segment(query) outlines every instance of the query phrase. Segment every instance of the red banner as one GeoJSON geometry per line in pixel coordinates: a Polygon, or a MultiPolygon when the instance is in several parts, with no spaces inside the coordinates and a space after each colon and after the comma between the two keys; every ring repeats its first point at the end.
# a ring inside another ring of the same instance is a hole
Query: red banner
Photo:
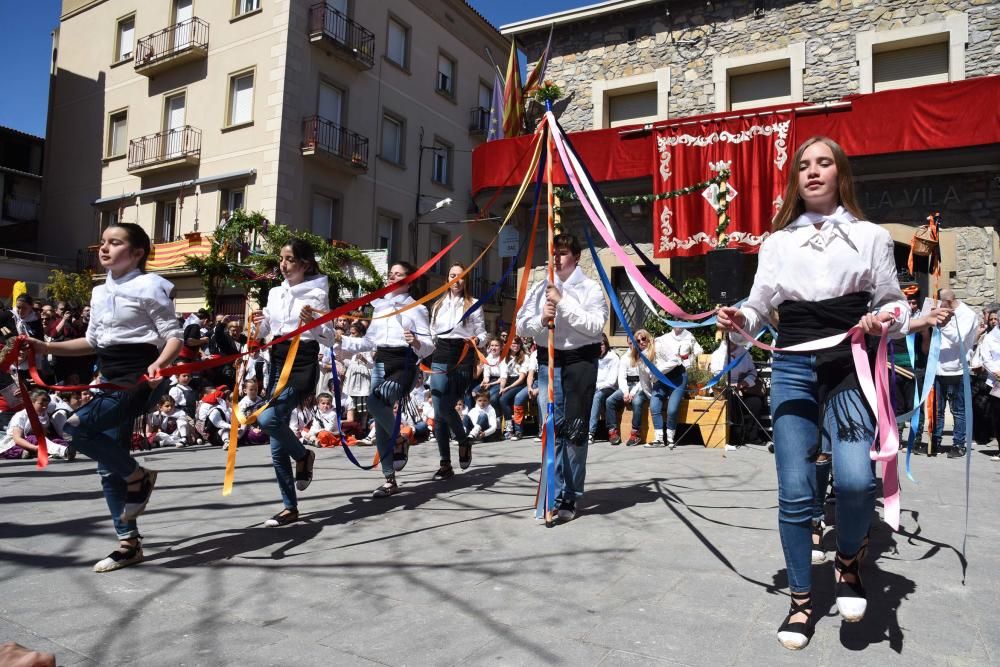
{"type": "MultiPolygon", "coordinates": [[[[730,169],[728,246],[755,253],[769,233],[770,223],[780,204],[787,176],[793,143],[791,113],[665,127],[654,132],[653,177],[655,194],[674,191],[714,178],[723,167],[730,169]]],[[[718,220],[715,204],[718,187],[704,191],[655,201],[653,209],[654,256],[660,258],[702,255],[716,246],[716,228],[718,220]]]]}

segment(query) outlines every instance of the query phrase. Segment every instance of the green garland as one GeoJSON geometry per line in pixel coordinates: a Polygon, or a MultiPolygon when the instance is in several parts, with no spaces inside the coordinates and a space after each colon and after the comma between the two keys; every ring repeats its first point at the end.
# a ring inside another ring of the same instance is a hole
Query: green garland
{"type": "MultiPolygon", "coordinates": [[[[698,192],[707,188],[714,184],[720,184],[728,179],[731,171],[723,170],[716,176],[708,180],[690,186],[686,186],[677,190],[654,194],[615,196],[603,197],[609,204],[622,204],[629,205],[669,199],[698,192]]],[[[555,195],[561,200],[574,200],[579,199],[573,190],[566,188],[555,188],[555,195]]]]}
{"type": "Polygon", "coordinates": [[[223,288],[232,287],[244,292],[261,306],[265,305],[269,289],[281,283],[278,268],[280,249],[295,237],[301,239],[313,246],[321,272],[327,275],[330,289],[330,306],[336,306],[343,302],[341,291],[367,293],[383,286],[382,279],[367,255],[355,247],[335,247],[324,239],[307,231],[295,230],[283,225],[269,223],[262,213],[237,210],[212,233],[211,253],[204,257],[188,257],[184,265],[201,278],[207,304],[213,308],[223,288]]]}

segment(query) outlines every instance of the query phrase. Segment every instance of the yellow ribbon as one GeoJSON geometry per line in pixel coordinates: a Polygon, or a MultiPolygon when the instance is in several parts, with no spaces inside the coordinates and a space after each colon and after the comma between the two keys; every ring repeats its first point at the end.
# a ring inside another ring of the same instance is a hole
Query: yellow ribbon
{"type": "Polygon", "coordinates": [[[238,443],[238,430],[240,426],[252,425],[263,411],[267,409],[271,404],[283,391],[291,374],[300,341],[300,335],[291,339],[288,354],[284,363],[276,385],[271,392],[271,397],[259,408],[250,415],[245,417],[241,414],[238,403],[240,383],[240,373],[237,372],[232,395],[232,409],[233,417],[231,421],[226,469],[224,478],[223,495],[227,496],[231,494],[233,485],[238,443]]]}

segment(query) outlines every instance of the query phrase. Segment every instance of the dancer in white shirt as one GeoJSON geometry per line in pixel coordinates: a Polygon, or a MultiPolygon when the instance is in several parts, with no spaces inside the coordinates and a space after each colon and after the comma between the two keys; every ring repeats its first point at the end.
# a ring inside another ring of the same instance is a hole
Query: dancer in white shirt
{"type": "Polygon", "coordinates": [[[176,318],[172,299],[173,285],[158,275],[143,272],[152,244],[142,227],[132,223],[109,226],[103,233],[98,255],[101,266],[107,270],[105,283],[94,288],[91,301],[91,318],[84,338],[50,343],[29,339],[36,352],[58,356],[89,356],[96,352],[101,376],[110,383],[126,386],[128,390],[102,391],[67,419],[64,429],[78,451],[97,461],[105,496],[119,540],[119,548],[93,567],[96,572],[107,572],[141,562],[143,555],[136,518],[145,510],[156,481],[156,472],[141,467],[130,454],[134,420],[146,412],[149,405],[169,388],[158,373],[173,361],[182,346],[182,333],[176,318]],[[142,375],[150,378],[144,385],[136,386],[142,375]]]}
{"type": "MultiPolygon", "coordinates": [[[[301,334],[299,345],[288,380],[281,393],[275,396],[279,376],[289,352],[291,340],[270,347],[271,376],[267,384],[271,402],[257,420],[261,428],[270,438],[272,459],[284,507],[282,511],[265,521],[265,526],[274,527],[287,525],[298,520],[297,491],[304,491],[312,481],[315,452],[307,450],[289,426],[291,413],[306,397],[314,393],[317,380],[320,340],[330,340],[330,324],[326,324],[301,334]],[[294,475],[290,459],[296,460],[294,475]]],[[[253,321],[258,325],[260,337],[277,337],[295,330],[329,308],[329,289],[327,277],[320,273],[312,246],[300,239],[294,239],[281,248],[279,268],[285,279],[280,285],[271,289],[264,310],[253,313],[253,321]]]]}
{"type": "MultiPolygon", "coordinates": [[[[761,244],[758,269],[749,298],[741,308],[727,307],[718,311],[719,328],[732,331],[736,325],[753,334],[778,311],[779,342],[784,347],[840,333],[857,324],[868,334],[880,334],[884,323],[895,337],[907,323],[909,309],[897,281],[892,239],[885,230],[863,219],[855,197],[849,162],[840,146],[826,137],[812,137],[794,153],[783,203],[773,223],[773,233],[761,244]]],[[[792,597],[790,611],[776,634],[781,644],[790,650],[806,647],[814,631],[811,591],[812,520],[819,491],[815,458],[828,439],[832,455],[837,503],[836,603],[844,620],[857,623],[866,611],[866,593],[858,570],[874,510],[875,480],[869,447],[875,436],[875,422],[861,392],[848,344],[813,354],[775,353],[773,361],[771,400],[778,485],[779,529],[792,597]]]]}
{"type": "MultiPolygon", "coordinates": [[[[414,383],[419,359],[433,354],[434,348],[430,335],[427,309],[422,305],[411,307],[403,312],[396,313],[414,302],[405,283],[386,296],[373,301],[373,318],[365,336],[361,338],[337,334],[337,344],[342,352],[348,354],[375,350],[368,407],[376,423],[376,440],[385,482],[373,492],[373,497],[389,497],[399,491],[394,473],[403,469],[408,460],[409,440],[400,436],[392,440],[396,420],[393,407],[408,394],[414,383]]],[[[395,262],[390,267],[387,278],[389,285],[398,284],[414,271],[415,267],[405,262],[395,262]]]]}
{"type": "MultiPolygon", "coordinates": [[[[577,505],[584,491],[588,442],[588,424],[596,383],[598,361],[603,330],[608,318],[609,308],[599,284],[586,277],[577,265],[581,252],[578,240],[567,233],[555,236],[553,243],[555,282],[540,281],[531,287],[517,316],[517,329],[523,335],[532,335],[537,342],[547,341],[549,327],[554,327],[554,423],[556,438],[554,445],[556,508],[545,508],[549,520],[553,509],[561,522],[575,518],[577,505]]],[[[540,415],[547,414],[549,350],[539,347],[537,356],[539,385],[538,396],[540,415]]]]}
{"type": "Polygon", "coordinates": [[[472,382],[477,356],[474,346],[482,343],[486,338],[482,309],[477,309],[462,321],[462,316],[475,301],[470,293],[467,280],[459,277],[466,267],[458,262],[449,268],[448,280],[454,282],[446,294],[439,298],[431,309],[431,331],[434,336],[435,347],[430,384],[434,413],[434,434],[439,450],[440,466],[433,479],[440,481],[454,477],[454,471],[451,462],[450,435],[457,439],[460,466],[464,470],[471,464],[472,448],[461,419],[454,409],[457,400],[463,399],[472,382]]]}

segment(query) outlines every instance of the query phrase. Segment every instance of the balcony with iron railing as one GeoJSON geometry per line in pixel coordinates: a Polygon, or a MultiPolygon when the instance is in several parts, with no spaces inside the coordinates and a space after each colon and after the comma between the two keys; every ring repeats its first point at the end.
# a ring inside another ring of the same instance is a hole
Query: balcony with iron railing
{"type": "Polygon", "coordinates": [[[179,166],[193,166],[199,164],[201,148],[201,130],[189,125],[136,138],[131,140],[129,144],[127,171],[136,175],[179,166]]]}
{"type": "Polygon", "coordinates": [[[469,133],[475,135],[485,135],[489,132],[490,114],[490,110],[479,106],[470,109],[470,116],[469,133]]]}
{"type": "Polygon", "coordinates": [[[369,142],[368,138],[347,129],[319,116],[313,116],[303,119],[303,137],[301,150],[303,156],[317,156],[326,158],[329,163],[352,173],[359,173],[367,171],[369,142]]]}
{"type": "Polygon", "coordinates": [[[319,46],[332,48],[334,54],[361,69],[370,69],[374,64],[375,37],[373,33],[324,2],[313,5],[310,9],[308,32],[310,41],[319,46]]]}
{"type": "Polygon", "coordinates": [[[165,70],[193,61],[207,58],[209,39],[209,23],[199,18],[193,17],[141,38],[136,45],[134,67],[136,73],[151,77],[165,70]]]}

